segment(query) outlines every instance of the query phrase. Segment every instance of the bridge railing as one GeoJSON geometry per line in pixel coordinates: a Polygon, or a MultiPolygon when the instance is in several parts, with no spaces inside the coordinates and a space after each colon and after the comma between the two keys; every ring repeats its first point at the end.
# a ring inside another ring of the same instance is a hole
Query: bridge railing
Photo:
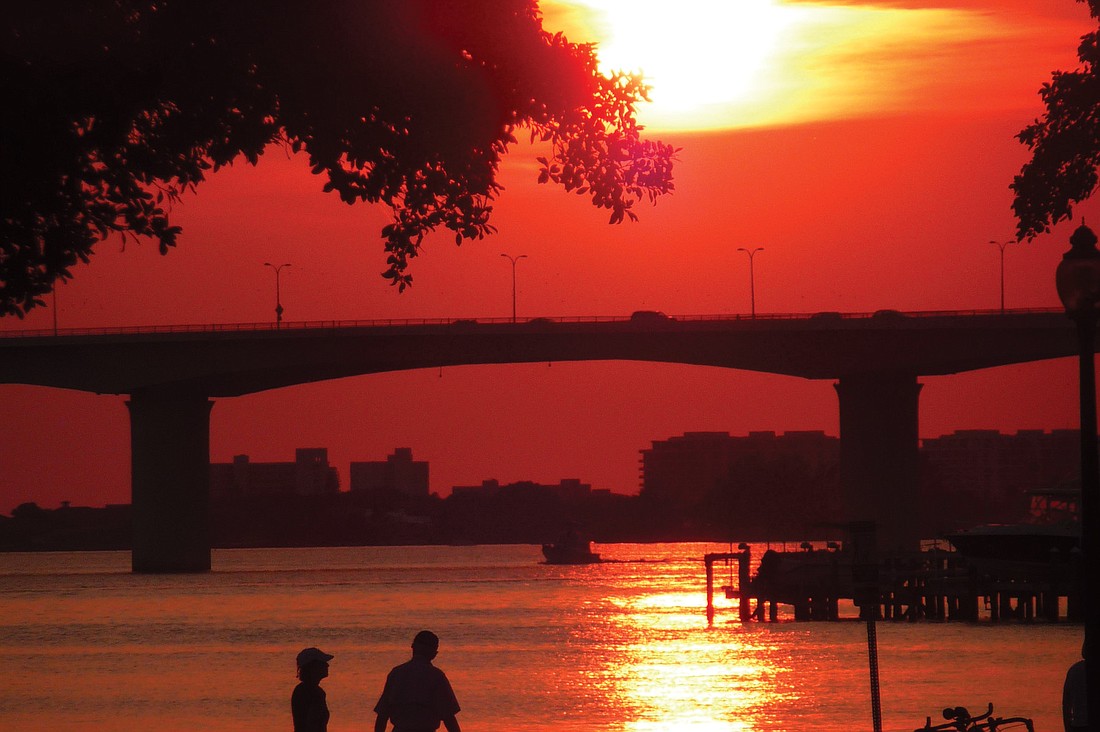
{"type": "MultiPolygon", "coordinates": [[[[213,324],[187,324],[45,329],[22,329],[0,330],[0,339],[60,336],[81,336],[237,332],[259,332],[268,331],[402,327],[452,325],[507,324],[523,325],[559,323],[596,323],[629,322],[638,318],[637,314],[618,316],[561,316],[528,318],[514,321],[511,317],[371,319],[302,321],[213,324]]],[[[666,316],[661,313],[645,313],[646,322],[663,319],[671,321],[761,321],[835,319],[846,320],[882,317],[904,317],[911,318],[1012,315],[1062,312],[1062,308],[1028,308],[1002,311],[998,309],[984,310],[897,311],[885,310],[852,313],[830,312],[807,313],[725,314],[684,315],[666,316]]]]}

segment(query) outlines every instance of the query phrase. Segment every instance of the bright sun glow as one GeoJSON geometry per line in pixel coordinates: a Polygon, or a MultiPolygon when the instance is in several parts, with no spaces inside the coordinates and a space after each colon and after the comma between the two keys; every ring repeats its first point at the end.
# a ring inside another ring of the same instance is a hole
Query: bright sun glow
{"type": "Polygon", "coordinates": [[[639,70],[652,82],[654,101],[667,109],[682,111],[751,95],[767,64],[776,54],[778,41],[783,30],[794,22],[796,14],[792,8],[779,6],[772,0],[744,0],[726,3],[704,2],[642,3],[623,0],[591,0],[591,5],[605,14],[609,21],[604,42],[600,44],[600,58],[603,69],[639,70]],[[669,19],[670,8],[675,8],[676,19],[669,19]]]}
{"type": "Polygon", "coordinates": [[[647,109],[663,123],[675,126],[689,116],[701,127],[717,126],[729,103],[740,103],[758,96],[770,65],[774,64],[784,32],[808,11],[771,0],[739,0],[735,2],[714,2],[710,0],[678,0],[674,2],[642,2],[638,0],[562,0],[559,4],[567,7],[585,30],[575,38],[593,38],[598,44],[602,70],[640,71],[651,86],[652,105],[647,109]]]}
{"type": "MultiPolygon", "coordinates": [[[[960,10],[895,8],[887,6],[789,2],[782,0],[546,0],[541,4],[548,30],[562,30],[572,41],[597,43],[602,70],[640,71],[652,88],[652,104],[641,106],[638,117],[646,126],[662,129],[711,129],[797,123],[811,120],[889,113],[925,103],[919,99],[950,66],[952,52],[975,40],[1009,41],[1018,30],[979,14],[960,10]]],[[[950,75],[956,80],[969,71],[956,68],[950,75]]]]}

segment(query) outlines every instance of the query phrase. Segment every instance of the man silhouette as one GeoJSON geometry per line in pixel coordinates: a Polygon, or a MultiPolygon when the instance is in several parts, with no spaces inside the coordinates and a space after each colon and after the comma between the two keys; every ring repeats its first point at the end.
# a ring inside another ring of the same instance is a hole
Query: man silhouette
{"type": "Polygon", "coordinates": [[[442,722],[448,732],[461,732],[456,716],[460,708],[451,686],[444,672],[433,665],[432,661],[438,653],[439,638],[433,633],[426,630],[417,633],[412,642],[412,659],[393,668],[388,674],[383,691],[374,709],[376,713],[375,732],[386,732],[388,720],[393,722],[393,732],[434,732],[442,722]]]}
{"type": "Polygon", "coordinates": [[[1092,729],[1089,724],[1087,703],[1086,664],[1087,657],[1084,643],[1081,651],[1082,659],[1074,663],[1067,672],[1063,688],[1062,707],[1064,728],[1066,732],[1092,729]]]}

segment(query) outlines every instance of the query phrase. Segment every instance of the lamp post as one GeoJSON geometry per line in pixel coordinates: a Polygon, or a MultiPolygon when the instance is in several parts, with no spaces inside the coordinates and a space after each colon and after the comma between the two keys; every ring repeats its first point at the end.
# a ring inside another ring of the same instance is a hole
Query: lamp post
{"type": "Polygon", "coordinates": [[[276,317],[276,324],[277,328],[281,328],[282,315],[284,310],[281,304],[280,279],[280,272],[282,268],[292,266],[288,263],[284,263],[279,265],[274,265],[265,261],[265,265],[273,268],[275,272],[276,286],[276,305],[275,309],[276,317]]]}
{"type": "MultiPolygon", "coordinates": [[[[1098,465],[1096,396],[1094,359],[1095,333],[1100,302],[1100,251],[1096,249],[1097,236],[1083,224],[1070,237],[1071,249],[1065,253],[1056,271],[1056,284],[1059,296],[1069,316],[1076,324],[1079,348],[1079,366],[1081,485],[1080,512],[1084,574],[1085,637],[1083,654],[1095,668],[1100,660],[1100,469],[1098,465]]],[[[1089,724],[1095,726],[1100,718],[1100,673],[1086,673],[1089,724]]]]}
{"type": "Polygon", "coordinates": [[[991,240],[988,242],[995,245],[999,248],[1000,254],[1000,310],[1003,314],[1005,310],[1005,301],[1004,294],[1005,290],[1004,283],[1004,253],[1007,246],[1015,242],[1015,240],[1009,240],[1001,241],[991,240]]]}
{"type": "Polygon", "coordinates": [[[514,257],[503,253],[500,255],[510,261],[512,266],[512,322],[516,323],[516,265],[519,259],[527,258],[527,255],[519,255],[514,257]]]}
{"type": "Polygon", "coordinates": [[[751,317],[755,320],[755,299],[754,276],[754,258],[757,252],[763,251],[763,247],[756,247],[750,250],[742,247],[737,250],[745,253],[749,256],[750,270],[750,291],[751,317]]]}

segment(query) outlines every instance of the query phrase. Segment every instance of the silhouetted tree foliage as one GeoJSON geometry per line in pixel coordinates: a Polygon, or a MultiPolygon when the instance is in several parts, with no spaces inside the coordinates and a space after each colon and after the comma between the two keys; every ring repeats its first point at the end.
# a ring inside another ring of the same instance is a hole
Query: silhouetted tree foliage
{"type": "MultiPolygon", "coordinates": [[[[1050,230],[1051,226],[1071,216],[1072,205],[1089,197],[1097,187],[1100,159],[1100,29],[1082,37],[1077,53],[1083,67],[1074,71],[1054,73],[1050,82],[1043,85],[1039,93],[1046,107],[1045,115],[1019,133],[1018,138],[1030,148],[1032,156],[1015,178],[1011,187],[1015,193],[1013,207],[1018,220],[1018,237],[1030,238],[1050,230]]],[[[1092,17],[1100,19],[1100,0],[1087,0],[1092,17]]]]}
{"type": "Polygon", "coordinates": [[[543,31],[536,0],[327,0],[317,3],[259,0],[38,0],[4,8],[2,52],[3,108],[0,261],[0,314],[22,315],[80,260],[86,263],[95,243],[114,233],[157,239],[162,254],[175,245],[181,230],[168,219],[172,202],[211,173],[243,156],[252,165],[273,142],[307,154],[310,166],[344,202],[384,202],[394,217],[382,231],[388,266],[383,275],[402,290],[412,281],[407,267],[426,234],[441,227],[453,232],[456,243],[493,232],[490,221],[500,159],[521,132],[548,143],[549,154],[539,158],[539,182],[553,182],[609,211],[612,224],[635,218],[634,205],[672,191],[673,147],[642,138],[633,112],[647,92],[639,77],[599,74],[594,49],[543,31]]]}

